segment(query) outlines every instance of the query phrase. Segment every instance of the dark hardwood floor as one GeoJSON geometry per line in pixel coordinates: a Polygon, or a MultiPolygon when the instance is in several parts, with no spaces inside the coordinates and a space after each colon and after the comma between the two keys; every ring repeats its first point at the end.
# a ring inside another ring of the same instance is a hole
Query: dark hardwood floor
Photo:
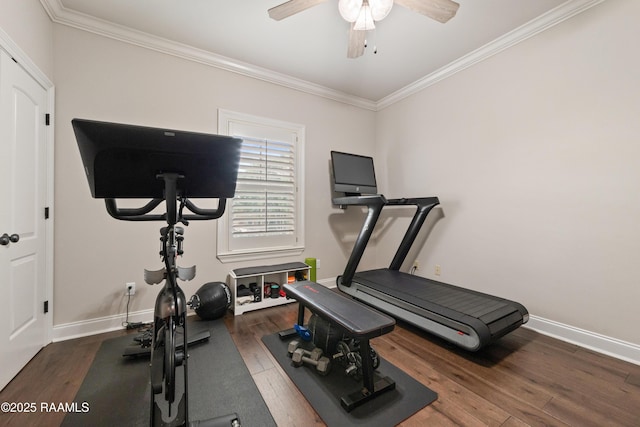
{"type": "MultiPolygon", "coordinates": [[[[459,350],[406,324],[399,324],[393,332],[373,340],[372,344],[381,356],[439,394],[438,400],[403,422],[401,426],[567,426],[640,426],[640,366],[618,360],[521,328],[481,352],[470,353],[459,350]]],[[[235,318],[230,312],[223,319],[278,426],[323,426],[323,422],[279,367],[259,339],[264,335],[289,328],[296,320],[297,304],[249,312],[235,318]]],[[[111,333],[50,344],[42,350],[0,394],[0,402],[73,402],[74,397],[102,341],[128,332],[119,331],[111,333]]],[[[61,423],[64,413],[38,413],[32,414],[0,414],[0,425],[23,426],[55,426],[61,423]]]]}

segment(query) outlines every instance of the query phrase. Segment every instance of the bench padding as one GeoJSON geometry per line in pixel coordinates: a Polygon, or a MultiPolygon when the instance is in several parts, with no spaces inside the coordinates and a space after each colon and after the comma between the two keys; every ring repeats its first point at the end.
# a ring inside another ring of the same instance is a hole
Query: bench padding
{"type": "Polygon", "coordinates": [[[306,281],[301,281],[283,285],[283,288],[288,296],[297,300],[300,304],[305,306],[318,315],[339,326],[346,330],[347,334],[355,338],[368,339],[380,336],[392,331],[395,325],[395,320],[352,299],[348,298],[314,282],[306,281]]]}

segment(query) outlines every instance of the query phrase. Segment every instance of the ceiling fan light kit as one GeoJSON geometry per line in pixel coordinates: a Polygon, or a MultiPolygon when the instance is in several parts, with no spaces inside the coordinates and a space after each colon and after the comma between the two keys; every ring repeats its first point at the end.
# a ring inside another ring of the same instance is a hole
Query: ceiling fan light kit
{"type": "MultiPolygon", "coordinates": [[[[375,29],[375,22],[384,19],[392,9],[394,2],[412,11],[419,13],[442,23],[446,22],[455,16],[459,7],[458,3],[452,0],[338,0],[338,7],[341,17],[351,24],[349,33],[348,58],[355,58],[363,55],[366,42],[364,35],[367,31],[375,29]]],[[[289,0],[268,10],[269,15],[272,19],[280,20],[322,3],[329,0],[289,0]]]]}
{"type": "Polygon", "coordinates": [[[370,30],[375,28],[374,21],[379,21],[385,18],[392,9],[394,0],[339,0],[338,6],[341,16],[348,22],[355,23],[354,30],[370,30]]]}

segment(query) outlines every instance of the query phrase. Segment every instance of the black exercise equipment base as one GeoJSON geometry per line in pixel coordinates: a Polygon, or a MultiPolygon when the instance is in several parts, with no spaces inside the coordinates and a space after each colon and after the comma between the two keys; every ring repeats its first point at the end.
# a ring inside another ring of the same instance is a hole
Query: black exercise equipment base
{"type": "MultiPolygon", "coordinates": [[[[134,346],[130,346],[126,348],[122,355],[124,357],[149,357],[151,353],[151,346],[143,347],[139,345],[134,346]]],[[[193,344],[204,342],[209,340],[210,336],[210,331],[202,331],[192,335],[188,338],[187,342],[189,346],[193,344]]],[[[176,347],[177,350],[181,350],[184,346],[184,343],[179,343],[176,347]]]]}
{"type": "Polygon", "coordinates": [[[373,374],[373,392],[369,392],[366,388],[362,388],[341,398],[341,406],[350,413],[355,408],[363,404],[387,391],[394,390],[397,384],[389,376],[381,377],[374,373],[373,374]]]}

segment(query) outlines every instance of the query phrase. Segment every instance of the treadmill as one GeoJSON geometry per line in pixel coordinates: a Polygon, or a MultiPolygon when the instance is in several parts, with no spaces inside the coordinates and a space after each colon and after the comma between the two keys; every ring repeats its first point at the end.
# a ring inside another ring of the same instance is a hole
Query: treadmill
{"type": "Polygon", "coordinates": [[[373,307],[440,337],[468,351],[477,351],[527,322],[529,315],[525,307],[517,302],[433,280],[402,272],[400,269],[428,214],[440,202],[437,197],[389,199],[377,193],[374,165],[371,157],[331,151],[333,190],[337,193],[344,193],[343,197],[333,197],[333,204],[345,209],[349,206],[366,206],[368,211],[343,274],[336,279],[339,290],[373,307]],[[356,272],[359,263],[384,206],[414,206],[416,210],[412,220],[389,267],[356,272]]]}

